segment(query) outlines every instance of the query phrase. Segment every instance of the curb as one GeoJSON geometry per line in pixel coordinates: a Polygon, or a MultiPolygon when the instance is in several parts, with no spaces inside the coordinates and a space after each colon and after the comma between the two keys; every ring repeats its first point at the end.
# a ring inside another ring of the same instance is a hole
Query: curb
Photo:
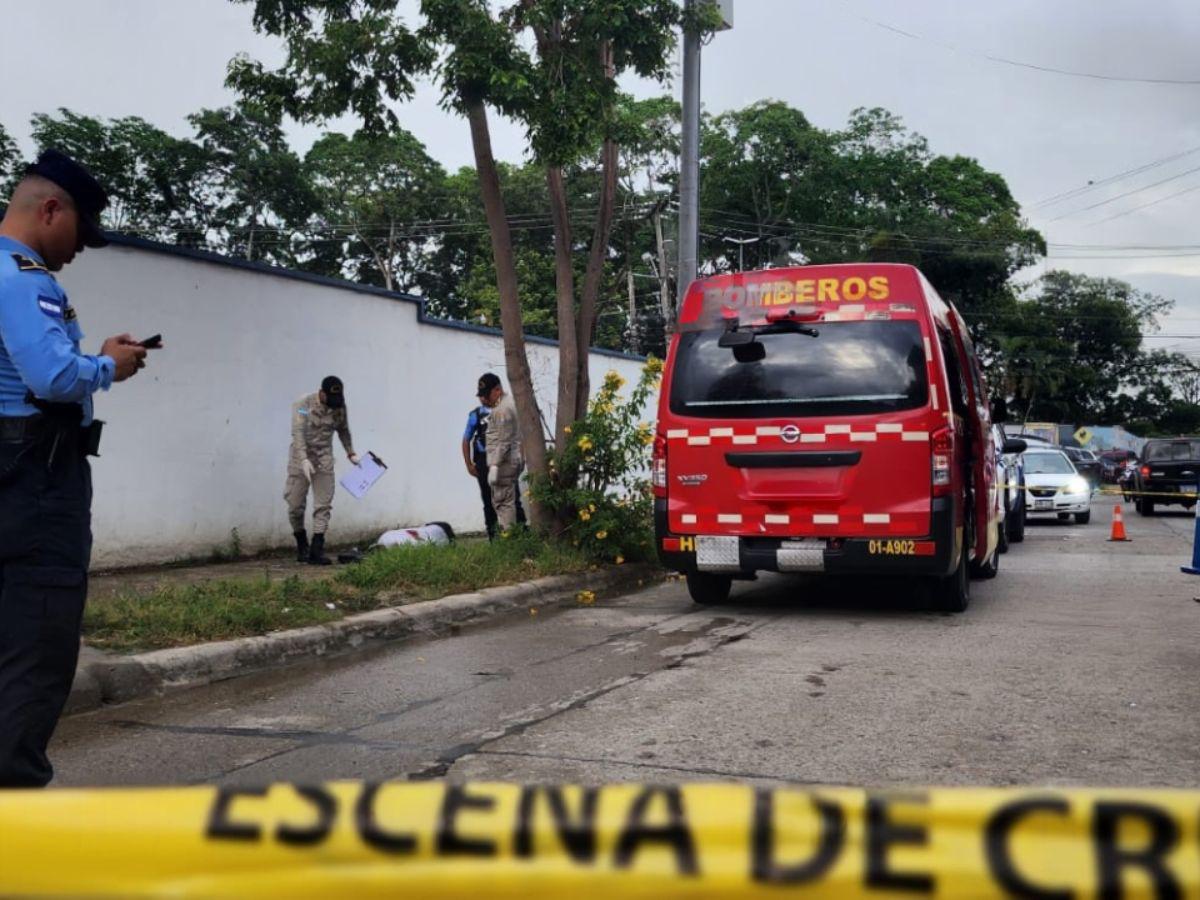
{"type": "Polygon", "coordinates": [[[520,584],[496,587],[352,615],[335,622],[262,635],[102,659],[79,665],[64,714],[70,715],[173,690],[194,687],[318,658],[347,654],[380,642],[441,635],[458,625],[470,623],[532,603],[547,606],[573,601],[578,590],[588,589],[598,593],[628,588],[655,578],[658,570],[649,564],[607,568],[578,575],[551,576],[520,584]]]}

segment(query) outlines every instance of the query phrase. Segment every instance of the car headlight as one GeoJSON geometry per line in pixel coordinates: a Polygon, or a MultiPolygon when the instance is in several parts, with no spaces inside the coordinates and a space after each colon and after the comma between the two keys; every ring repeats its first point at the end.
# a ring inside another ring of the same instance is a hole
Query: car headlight
{"type": "Polygon", "coordinates": [[[1065,494],[1085,494],[1090,492],[1090,486],[1086,479],[1076,476],[1070,480],[1063,490],[1065,494]]]}

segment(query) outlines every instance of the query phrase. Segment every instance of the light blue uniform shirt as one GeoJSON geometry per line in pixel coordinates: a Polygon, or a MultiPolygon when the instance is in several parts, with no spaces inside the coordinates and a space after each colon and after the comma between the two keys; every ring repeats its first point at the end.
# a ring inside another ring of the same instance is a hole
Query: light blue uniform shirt
{"type": "Polygon", "coordinates": [[[111,357],[86,355],[81,352],[80,343],[84,336],[65,292],[31,249],[10,238],[0,236],[0,416],[21,418],[39,411],[25,401],[26,390],[31,390],[38,399],[62,403],[79,403],[83,409],[83,424],[91,423],[93,416],[92,394],[99,389],[108,390],[113,380],[115,365],[111,357]]]}

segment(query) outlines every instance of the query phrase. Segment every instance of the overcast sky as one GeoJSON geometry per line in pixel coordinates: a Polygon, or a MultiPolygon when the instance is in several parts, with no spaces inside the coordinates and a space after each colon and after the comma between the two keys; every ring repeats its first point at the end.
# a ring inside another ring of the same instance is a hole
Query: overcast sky
{"type": "MultiPolygon", "coordinates": [[[[839,127],[855,107],[883,106],[928,139],[935,153],[969,155],[1005,178],[1033,226],[1041,230],[1052,247],[1045,265],[1122,278],[1179,302],[1163,332],[1200,335],[1200,235],[1196,226],[1200,189],[1200,160],[1200,12],[1194,0],[1163,0],[1141,5],[1119,0],[1009,0],[985,4],[948,0],[735,0],[735,28],[718,35],[704,51],[703,98],[707,111],[718,112],[768,98],[787,101],[821,128],[839,127]],[[1179,158],[1053,204],[1040,201],[1175,155],[1179,158]]],[[[252,32],[251,6],[219,0],[1,0],[7,40],[0,54],[0,121],[28,149],[29,115],[62,107],[101,117],[138,115],[171,132],[187,134],[186,114],[234,100],[222,85],[227,60],[241,51],[271,63],[281,57],[277,44],[252,32]]],[[[402,120],[448,168],[472,162],[466,122],[439,110],[437,92],[428,85],[402,111],[402,120]]],[[[518,161],[524,150],[520,130],[494,121],[497,154],[518,161]]],[[[1151,346],[1200,351],[1200,340],[1158,339],[1151,346]]],[[[295,128],[296,148],[304,151],[318,131],[295,128]]],[[[639,84],[634,91],[648,96],[663,89],[639,84]]],[[[401,0],[401,8],[415,8],[416,0],[401,0]]]]}

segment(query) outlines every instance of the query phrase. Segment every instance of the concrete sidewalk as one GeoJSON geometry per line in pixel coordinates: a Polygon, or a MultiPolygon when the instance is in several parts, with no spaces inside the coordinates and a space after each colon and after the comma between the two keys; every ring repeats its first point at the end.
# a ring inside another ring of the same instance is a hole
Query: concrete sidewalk
{"type": "MultiPolygon", "coordinates": [[[[522,606],[547,607],[576,600],[578,592],[586,589],[598,596],[626,590],[665,575],[651,565],[622,565],[602,568],[580,574],[544,577],[536,580],[369,611],[324,624],[216,642],[130,654],[109,653],[83,644],[67,715],[166,691],[202,685],[326,656],[343,654],[414,635],[429,637],[522,606]]],[[[90,600],[146,591],[168,584],[190,584],[232,578],[267,578],[273,581],[293,577],[316,579],[330,577],[337,568],[301,565],[292,557],[279,556],[227,563],[203,564],[98,573],[90,576],[90,600]]]]}

